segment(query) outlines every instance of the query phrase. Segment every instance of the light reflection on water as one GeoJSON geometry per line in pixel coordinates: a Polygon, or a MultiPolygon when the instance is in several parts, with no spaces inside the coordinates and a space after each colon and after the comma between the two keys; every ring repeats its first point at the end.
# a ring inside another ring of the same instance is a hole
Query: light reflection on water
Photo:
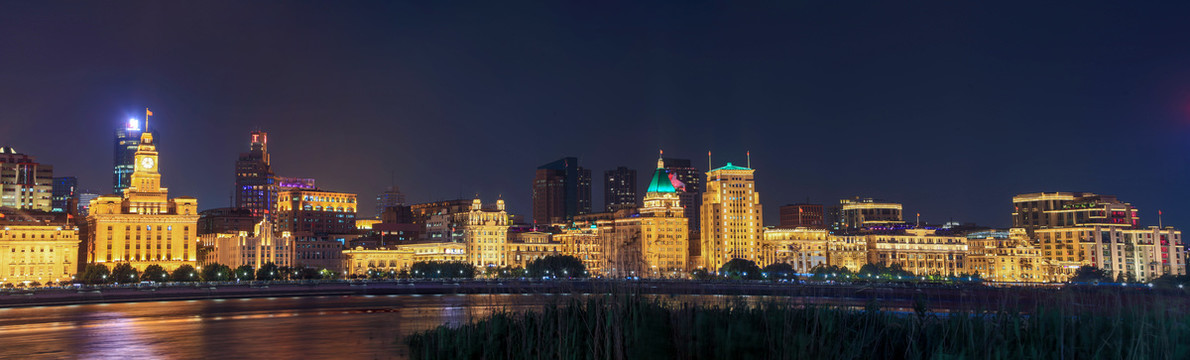
{"type": "MultiPolygon", "coordinates": [[[[259,358],[323,359],[340,358],[383,359],[406,357],[407,349],[401,340],[408,335],[444,324],[457,325],[501,310],[522,311],[585,297],[525,294],[518,296],[498,295],[397,296],[334,296],[243,299],[239,301],[214,300],[126,303],[7,309],[0,313],[0,359],[60,358],[108,358],[112,359],[145,358],[174,359],[223,358],[232,359],[259,358]]],[[[767,300],[764,296],[732,297],[690,295],[686,296],[659,296],[664,301],[674,301],[725,304],[735,300],[753,303],[767,300]]]]}

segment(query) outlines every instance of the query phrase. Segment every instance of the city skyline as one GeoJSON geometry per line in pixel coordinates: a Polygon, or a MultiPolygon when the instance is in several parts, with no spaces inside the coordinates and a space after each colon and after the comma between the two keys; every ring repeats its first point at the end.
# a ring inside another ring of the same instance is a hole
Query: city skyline
{"type": "MultiPolygon", "coordinates": [[[[939,13],[965,13],[963,8],[915,15],[902,8],[872,8],[853,17],[824,16],[839,21],[838,28],[873,19],[896,24],[924,21],[922,28],[895,27],[890,34],[829,32],[820,39],[799,36],[798,30],[822,29],[821,23],[796,16],[797,5],[746,22],[732,9],[690,8],[687,13],[663,5],[639,6],[619,14],[561,5],[527,14],[497,7],[476,9],[501,16],[475,18],[428,15],[388,26],[374,18],[407,11],[401,4],[368,15],[357,9],[337,9],[318,17],[314,6],[287,4],[299,17],[334,25],[362,16],[371,26],[332,26],[333,31],[318,36],[302,26],[305,24],[250,7],[234,13],[211,7],[199,13],[221,20],[227,29],[214,29],[192,19],[175,24],[120,7],[96,8],[103,20],[50,8],[22,9],[21,19],[0,15],[0,31],[30,35],[0,40],[2,47],[27,56],[0,59],[0,74],[9,80],[0,109],[2,143],[54,167],[54,175],[79,178],[79,190],[106,193],[110,186],[114,131],[149,106],[173,195],[198,197],[202,209],[228,206],[234,182],[232,169],[249,130],[269,131],[277,174],[317,178],[321,187],[361,194],[361,207],[371,210],[372,196],[395,182],[412,203],[471,197],[507,199],[510,213],[531,215],[530,189],[527,186],[535,166],[572,155],[595,174],[621,166],[650,170],[649,155],[661,148],[706,172],[704,155],[714,152],[714,166],[742,162],[750,150],[758,184],[764,189],[766,225],[776,225],[780,205],[805,201],[833,206],[840,198],[874,197],[905,204],[905,214],[921,213],[926,222],[941,223],[951,219],[1002,228],[1009,226],[1012,195],[1060,190],[1113,194],[1140,208],[1140,225],[1156,225],[1160,209],[1166,226],[1190,223],[1190,213],[1177,207],[1190,197],[1176,186],[1187,181],[1187,72],[1178,66],[1190,57],[1186,49],[1165,45],[1163,34],[1179,33],[1175,15],[1111,16],[1113,9],[1092,4],[1061,20],[1062,31],[1047,27],[1048,18],[989,10],[962,23],[939,20],[939,13]],[[571,25],[534,21],[531,15],[545,10],[571,14],[571,25]],[[49,15],[74,17],[73,31],[56,32],[51,22],[35,23],[49,15]],[[618,19],[591,48],[567,45],[618,19]],[[236,30],[276,26],[256,39],[230,39],[236,30]],[[131,37],[130,42],[75,36],[80,31],[131,37]],[[91,73],[65,72],[79,59],[90,59],[91,73]],[[994,43],[986,49],[971,49],[962,36],[994,43]],[[293,56],[286,69],[267,71],[281,56],[293,56]],[[1144,59],[1132,59],[1118,50],[1145,48],[1144,59]],[[912,55],[886,48],[931,45],[912,55]],[[707,21],[723,21],[722,33],[702,29],[707,21]],[[667,21],[636,19],[647,14],[671,14],[667,21]],[[289,32],[316,39],[312,44],[290,39],[289,32]],[[613,128],[622,138],[602,138],[595,135],[613,128]],[[518,61],[537,54],[543,61],[521,66],[518,61]],[[1066,45],[1061,54],[1045,50],[1054,43],[1066,45]],[[528,36],[527,46],[504,40],[528,36]],[[630,40],[643,32],[647,47],[630,40]],[[532,44],[553,46],[539,55],[532,44]],[[998,16],[1022,30],[993,22],[998,16]],[[53,50],[35,43],[59,43],[53,50]],[[298,74],[320,68],[323,74],[298,74]]],[[[153,12],[163,18],[182,10],[167,3],[153,12]]],[[[592,199],[602,199],[602,182],[593,183],[592,199]]]]}

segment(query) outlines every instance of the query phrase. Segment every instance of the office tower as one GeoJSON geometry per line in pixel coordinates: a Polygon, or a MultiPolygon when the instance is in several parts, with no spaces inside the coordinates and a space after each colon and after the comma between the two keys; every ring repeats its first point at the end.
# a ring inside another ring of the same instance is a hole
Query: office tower
{"type": "MultiPolygon", "coordinates": [[[[677,191],[685,216],[688,220],[689,236],[688,234],[689,256],[696,259],[701,253],[700,211],[702,202],[702,194],[704,187],[704,174],[694,167],[689,159],[663,158],[664,163],[669,174],[677,180],[677,191]]],[[[693,263],[691,267],[698,266],[693,263]]]]}
{"type": "Polygon", "coordinates": [[[135,155],[138,150],[140,140],[142,132],[140,121],[136,119],[130,119],[126,126],[117,130],[115,134],[114,144],[113,189],[113,194],[122,195],[125,189],[129,187],[131,174],[136,170],[135,155]]]}
{"type": "Polygon", "coordinates": [[[779,227],[784,228],[794,228],[801,227],[819,229],[824,228],[824,208],[822,204],[792,204],[781,206],[779,211],[780,217],[779,227]]]}
{"type": "Polygon", "coordinates": [[[170,271],[182,265],[197,266],[197,200],[189,197],[168,198],[168,189],[161,186],[161,175],[158,171],[160,162],[153,133],[146,131],[141,133],[132,163],[137,165],[131,174],[123,195],[105,195],[92,200],[87,219],[88,228],[87,253],[88,263],[117,263],[126,262],[142,272],[149,265],[159,265],[170,271]]]}
{"type": "Polygon", "coordinates": [[[568,157],[538,167],[535,173],[532,196],[533,202],[533,219],[536,225],[544,225],[564,223],[570,221],[577,215],[587,214],[591,212],[591,171],[578,166],[578,158],[568,157]]]}
{"type": "Polygon", "coordinates": [[[376,219],[380,219],[388,208],[398,206],[405,205],[405,195],[401,193],[399,187],[394,185],[377,195],[376,199],[375,216],[376,219]]]}
{"type": "Polygon", "coordinates": [[[335,234],[353,234],[357,232],[355,226],[357,207],[356,194],[340,192],[292,188],[278,193],[277,218],[277,226],[279,231],[306,232],[321,236],[335,234]]]}
{"type": "Polygon", "coordinates": [[[250,135],[249,152],[241,153],[235,164],[236,177],[235,186],[235,207],[249,210],[254,217],[261,217],[275,212],[277,201],[277,189],[268,151],[268,133],[260,131],[251,131],[250,135]]]}
{"type": "Polygon", "coordinates": [[[0,206],[10,207],[19,209],[47,211],[52,211],[53,169],[51,165],[37,163],[32,156],[16,152],[12,147],[0,147],[0,206]]]}
{"type": "Polygon", "coordinates": [[[841,210],[840,214],[843,226],[854,229],[871,227],[876,226],[887,226],[903,224],[902,211],[902,204],[868,198],[856,197],[852,199],[840,199],[841,210]]]}
{"type": "Polygon", "coordinates": [[[637,207],[636,188],[636,171],[622,166],[613,170],[609,170],[604,173],[604,203],[606,212],[614,212],[621,209],[637,207]]]}
{"type": "Polygon", "coordinates": [[[1028,229],[1031,233],[1034,229],[1076,226],[1100,225],[1123,228],[1137,227],[1139,221],[1138,210],[1129,203],[1122,202],[1114,196],[1077,192],[1056,192],[1052,193],[1032,193],[1013,196],[1013,226],[1028,229]]]}
{"type": "Polygon", "coordinates": [[[84,218],[89,215],[89,212],[91,201],[99,197],[101,195],[99,194],[84,192],[78,196],[77,213],[80,218],[84,218]]]}
{"type": "Polygon", "coordinates": [[[77,190],[77,177],[53,177],[52,200],[52,212],[67,212],[74,213],[77,206],[75,203],[78,195],[77,190]]]}
{"type": "Polygon", "coordinates": [[[724,264],[733,259],[742,259],[756,262],[758,266],[764,266],[763,241],[762,208],[758,193],[755,188],[754,169],[729,164],[707,172],[706,186],[701,211],[701,222],[702,260],[708,271],[717,271],[724,264]]]}

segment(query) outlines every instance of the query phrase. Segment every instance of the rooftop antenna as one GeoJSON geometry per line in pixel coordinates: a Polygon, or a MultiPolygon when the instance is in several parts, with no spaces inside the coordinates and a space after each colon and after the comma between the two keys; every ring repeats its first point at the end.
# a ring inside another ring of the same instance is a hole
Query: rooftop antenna
{"type": "Polygon", "coordinates": [[[1159,218],[1159,229],[1162,228],[1163,228],[1163,224],[1162,219],[1163,212],[1162,210],[1158,210],[1159,218]]]}
{"type": "Polygon", "coordinates": [[[750,151],[747,151],[746,155],[747,157],[747,166],[750,170],[751,169],[750,160],[750,151]]]}
{"type": "Polygon", "coordinates": [[[708,151],[708,171],[710,171],[714,168],[712,166],[712,162],[711,155],[712,155],[711,151],[708,151]]]}

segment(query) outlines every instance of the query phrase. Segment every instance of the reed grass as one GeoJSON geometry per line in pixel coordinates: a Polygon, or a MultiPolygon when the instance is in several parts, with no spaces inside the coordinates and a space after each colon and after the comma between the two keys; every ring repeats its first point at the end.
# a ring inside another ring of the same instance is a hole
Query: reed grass
{"type": "Polygon", "coordinates": [[[875,301],[862,309],[829,306],[795,306],[783,301],[746,302],[735,296],[718,303],[700,303],[628,294],[590,296],[548,306],[536,311],[518,313],[502,311],[487,318],[456,327],[444,326],[408,337],[412,357],[423,359],[859,359],[878,358],[901,359],[1190,359],[1190,318],[1181,303],[1164,301],[1162,296],[1065,292],[1049,296],[1028,312],[1000,305],[1000,309],[932,313],[926,300],[918,300],[911,312],[884,311],[875,301]]]}

